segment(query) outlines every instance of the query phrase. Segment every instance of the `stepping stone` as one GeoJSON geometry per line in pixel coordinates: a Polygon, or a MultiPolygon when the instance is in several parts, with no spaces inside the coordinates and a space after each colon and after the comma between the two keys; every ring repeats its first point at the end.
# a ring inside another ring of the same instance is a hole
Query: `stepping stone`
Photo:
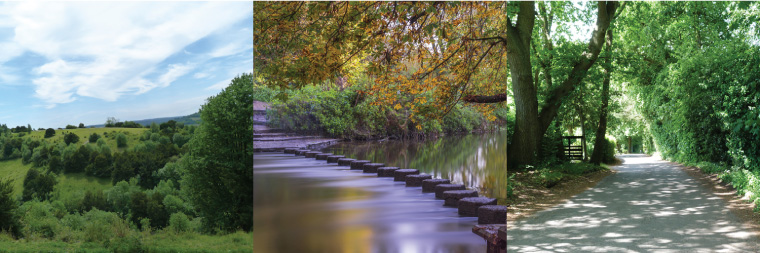
{"type": "Polygon", "coordinates": [[[435,192],[435,186],[441,184],[450,184],[450,180],[448,179],[426,179],[422,181],[422,192],[435,192]]]}
{"type": "Polygon", "coordinates": [[[400,181],[404,182],[406,180],[406,176],[409,175],[419,174],[419,171],[415,169],[400,169],[394,171],[394,181],[400,181]]]}
{"type": "Polygon", "coordinates": [[[358,170],[363,169],[363,165],[367,163],[370,163],[370,161],[366,160],[355,160],[350,163],[350,169],[353,170],[358,170]]]}
{"type": "Polygon", "coordinates": [[[398,167],[380,167],[377,169],[378,177],[394,177],[394,172],[400,168],[398,167]]]}
{"type": "Polygon", "coordinates": [[[385,165],[382,163],[367,163],[362,166],[364,174],[365,173],[377,173],[377,168],[382,167],[385,165]]]}
{"type": "Polygon", "coordinates": [[[507,207],[502,205],[484,205],[477,208],[477,212],[478,218],[478,224],[506,224],[506,217],[507,207]]]}
{"type": "Polygon", "coordinates": [[[405,179],[406,179],[406,186],[409,187],[418,187],[422,186],[423,179],[424,180],[433,178],[432,177],[432,175],[426,174],[418,174],[414,175],[407,175],[405,179]]]}
{"type": "Polygon", "coordinates": [[[480,206],[491,205],[497,205],[497,200],[493,198],[481,197],[466,197],[459,200],[457,205],[458,207],[458,212],[460,216],[478,217],[478,210],[480,206]]]}
{"type": "Polygon", "coordinates": [[[321,154],[323,152],[313,151],[309,151],[311,152],[306,152],[305,155],[306,158],[315,158],[317,154],[321,154]]]}
{"type": "Polygon", "coordinates": [[[294,153],[298,156],[305,156],[306,153],[311,151],[309,150],[298,150],[294,153]]]}
{"type": "Polygon", "coordinates": [[[447,206],[458,207],[458,204],[459,200],[468,197],[478,197],[478,192],[473,190],[448,190],[450,191],[445,191],[443,192],[444,206],[447,206]]]}
{"type": "Polygon", "coordinates": [[[356,161],[356,159],[346,158],[341,158],[337,160],[338,164],[338,165],[343,166],[350,166],[351,164],[351,162],[356,161]]]}
{"type": "Polygon", "coordinates": [[[299,149],[295,148],[286,148],[285,150],[284,148],[284,153],[289,154],[295,154],[295,152],[299,149]]]}
{"type": "Polygon", "coordinates": [[[327,158],[328,156],[332,156],[334,154],[330,153],[321,153],[316,155],[316,160],[327,160],[327,158]]]}
{"type": "Polygon", "coordinates": [[[337,163],[339,158],[343,158],[346,156],[338,155],[331,155],[333,156],[328,156],[327,159],[327,163],[337,163]]]}
{"type": "Polygon", "coordinates": [[[439,184],[434,187],[435,197],[438,199],[443,199],[443,193],[444,191],[455,190],[464,190],[466,189],[464,185],[458,184],[439,184]]]}

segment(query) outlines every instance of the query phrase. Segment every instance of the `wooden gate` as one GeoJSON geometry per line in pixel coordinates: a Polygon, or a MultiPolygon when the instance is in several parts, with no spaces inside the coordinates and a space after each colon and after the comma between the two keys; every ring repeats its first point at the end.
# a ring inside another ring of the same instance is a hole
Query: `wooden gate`
{"type": "Polygon", "coordinates": [[[584,160],[585,151],[584,148],[585,137],[581,136],[563,136],[563,144],[564,150],[563,154],[570,160],[584,160]]]}

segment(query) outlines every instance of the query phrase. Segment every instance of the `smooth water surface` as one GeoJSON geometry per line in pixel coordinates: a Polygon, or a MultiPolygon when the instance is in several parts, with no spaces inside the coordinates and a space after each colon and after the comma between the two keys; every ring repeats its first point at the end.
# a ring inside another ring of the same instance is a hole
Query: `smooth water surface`
{"type": "MultiPolygon", "coordinates": [[[[486,242],[470,231],[477,222],[477,217],[459,217],[456,208],[444,207],[443,200],[436,200],[433,193],[422,193],[420,187],[406,187],[403,182],[394,182],[392,178],[379,178],[375,175],[309,158],[280,153],[255,153],[254,161],[254,252],[485,252],[486,242]]],[[[494,197],[498,196],[498,182],[505,182],[503,170],[506,163],[506,136],[491,134],[478,136],[449,137],[423,142],[396,141],[353,143],[344,143],[322,150],[353,158],[364,159],[404,168],[414,168],[439,178],[448,178],[455,182],[479,189],[488,196],[494,197]]]]}
{"type": "Polygon", "coordinates": [[[454,183],[462,184],[471,189],[479,190],[481,195],[506,201],[506,191],[507,137],[505,131],[480,135],[450,136],[424,141],[396,141],[342,142],[325,149],[324,151],[356,159],[368,160],[404,169],[418,169],[422,173],[432,174],[434,178],[450,179],[454,183]]]}

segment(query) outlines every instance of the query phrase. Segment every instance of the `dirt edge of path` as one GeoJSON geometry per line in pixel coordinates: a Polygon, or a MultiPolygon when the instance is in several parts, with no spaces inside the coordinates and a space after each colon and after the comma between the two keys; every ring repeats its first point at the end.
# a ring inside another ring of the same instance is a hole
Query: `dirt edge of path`
{"type": "Polygon", "coordinates": [[[562,182],[551,188],[538,191],[536,190],[527,194],[535,194],[538,196],[530,200],[513,204],[507,207],[507,228],[516,221],[533,215],[537,212],[551,208],[562,203],[568,199],[587,190],[597,185],[602,180],[608,176],[618,172],[611,166],[609,170],[597,171],[584,176],[576,178],[572,180],[562,182]]]}
{"type": "Polygon", "coordinates": [[[739,218],[746,227],[746,228],[751,229],[756,237],[760,238],[760,213],[754,212],[754,204],[748,201],[737,194],[737,190],[729,184],[723,182],[714,174],[706,174],[696,167],[686,166],[672,162],[668,162],[679,168],[697,181],[705,189],[709,190],[712,194],[721,198],[726,203],[726,207],[739,218]]]}

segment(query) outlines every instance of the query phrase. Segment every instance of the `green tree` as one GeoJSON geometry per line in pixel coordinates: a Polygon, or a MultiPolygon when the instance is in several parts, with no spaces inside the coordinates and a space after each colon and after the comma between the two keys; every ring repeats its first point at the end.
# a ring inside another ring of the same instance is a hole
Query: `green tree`
{"type": "Polygon", "coordinates": [[[77,126],[72,125],[68,125],[64,128],[67,129],[77,129],[77,126]]]}
{"type": "Polygon", "coordinates": [[[72,143],[76,143],[79,142],[79,136],[73,133],[69,132],[64,135],[64,142],[67,146],[68,145],[72,143]]]}
{"type": "Polygon", "coordinates": [[[81,128],[85,128],[85,125],[82,123],[80,123],[78,127],[81,128]]]}
{"type": "Polygon", "coordinates": [[[59,155],[52,155],[49,159],[48,163],[48,167],[51,172],[56,173],[63,171],[64,167],[63,162],[62,164],[61,156],[59,155]]]}
{"type": "Polygon", "coordinates": [[[30,169],[27,173],[24,180],[23,185],[22,199],[26,200],[30,200],[36,198],[43,200],[45,200],[49,198],[51,194],[56,183],[54,176],[48,173],[42,173],[36,169],[30,169]]]}
{"type": "Polygon", "coordinates": [[[11,179],[0,181],[0,230],[9,232],[15,237],[21,236],[21,225],[18,218],[16,214],[16,210],[18,209],[18,204],[13,195],[13,180],[11,179]]]}
{"type": "Polygon", "coordinates": [[[45,130],[44,138],[49,138],[54,136],[55,134],[55,130],[51,128],[49,128],[45,130]]]}
{"type": "Polygon", "coordinates": [[[230,85],[217,95],[209,98],[207,103],[201,107],[201,123],[190,143],[189,154],[182,160],[187,172],[181,186],[186,190],[193,205],[204,220],[204,228],[208,231],[218,228],[229,231],[241,228],[249,232],[252,228],[253,205],[252,200],[253,183],[252,165],[252,117],[253,113],[252,86],[252,74],[244,74],[233,79],[230,85]]]}
{"type": "Polygon", "coordinates": [[[117,147],[121,148],[126,147],[127,147],[127,137],[122,133],[118,133],[116,137],[117,147]]]}
{"type": "Polygon", "coordinates": [[[89,137],[88,139],[89,143],[95,143],[100,139],[100,135],[99,135],[96,133],[92,133],[89,137]]]}

